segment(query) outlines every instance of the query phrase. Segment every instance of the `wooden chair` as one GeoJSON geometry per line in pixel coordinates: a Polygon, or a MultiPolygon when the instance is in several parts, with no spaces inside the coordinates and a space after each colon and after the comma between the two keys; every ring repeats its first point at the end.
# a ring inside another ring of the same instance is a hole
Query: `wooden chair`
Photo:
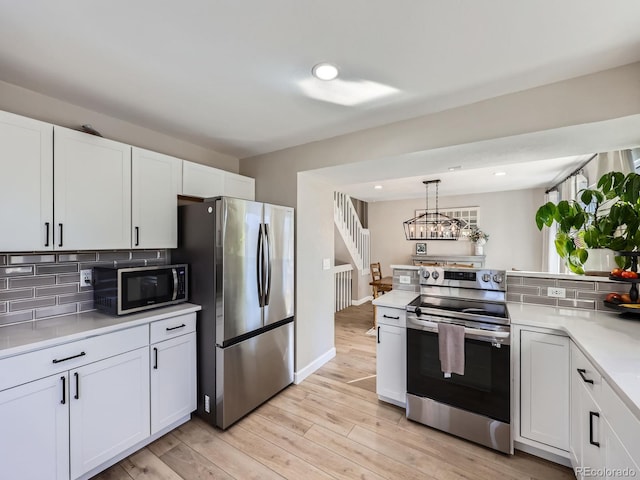
{"type": "MultiPolygon", "coordinates": [[[[372,281],[378,281],[382,279],[381,267],[379,262],[375,263],[371,263],[370,266],[371,275],[372,277],[372,281]]],[[[375,286],[373,286],[374,294],[374,298],[377,298],[377,293],[376,295],[377,290],[375,286]]]]}

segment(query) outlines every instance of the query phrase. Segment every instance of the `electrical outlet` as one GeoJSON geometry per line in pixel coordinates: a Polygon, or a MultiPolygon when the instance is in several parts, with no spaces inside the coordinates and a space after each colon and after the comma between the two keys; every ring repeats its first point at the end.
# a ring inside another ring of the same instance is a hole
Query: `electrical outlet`
{"type": "Polygon", "coordinates": [[[86,269],[80,271],[80,287],[84,287],[91,286],[92,284],[92,269],[86,269]]]}
{"type": "Polygon", "coordinates": [[[411,277],[407,275],[400,275],[399,278],[399,283],[402,284],[410,284],[411,282],[411,277]]]}
{"type": "Polygon", "coordinates": [[[552,287],[548,287],[547,294],[550,297],[565,298],[566,294],[566,289],[564,288],[552,287]]]}
{"type": "Polygon", "coordinates": [[[210,413],[210,398],[208,395],[204,395],[204,408],[206,413],[210,413]]]}

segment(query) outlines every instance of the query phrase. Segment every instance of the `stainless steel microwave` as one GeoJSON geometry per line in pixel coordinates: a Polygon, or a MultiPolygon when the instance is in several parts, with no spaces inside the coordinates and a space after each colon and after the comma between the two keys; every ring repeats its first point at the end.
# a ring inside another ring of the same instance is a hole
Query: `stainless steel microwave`
{"type": "Polygon", "coordinates": [[[93,272],[94,300],[96,309],[112,314],[122,315],[184,302],[188,299],[188,266],[184,264],[176,265],[119,268],[115,267],[94,267],[93,272]]]}

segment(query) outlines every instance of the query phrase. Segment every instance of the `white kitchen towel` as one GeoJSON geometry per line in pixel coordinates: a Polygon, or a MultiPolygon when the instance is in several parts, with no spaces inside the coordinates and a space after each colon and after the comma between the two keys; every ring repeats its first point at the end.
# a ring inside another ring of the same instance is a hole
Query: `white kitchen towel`
{"type": "Polygon", "coordinates": [[[439,357],[441,365],[441,369],[444,374],[445,378],[449,378],[452,372],[460,375],[464,375],[465,359],[464,344],[465,330],[464,326],[456,325],[445,323],[438,323],[439,357]]]}

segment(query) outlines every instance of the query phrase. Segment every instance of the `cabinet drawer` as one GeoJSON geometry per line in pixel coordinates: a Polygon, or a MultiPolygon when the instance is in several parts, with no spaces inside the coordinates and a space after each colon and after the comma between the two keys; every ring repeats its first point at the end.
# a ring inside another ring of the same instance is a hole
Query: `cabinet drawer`
{"type": "Polygon", "coordinates": [[[580,383],[584,385],[587,390],[592,396],[598,406],[601,407],[601,389],[602,379],[600,373],[594,368],[592,364],[577,346],[571,341],[571,376],[578,376],[580,383]]]}
{"type": "Polygon", "coordinates": [[[406,311],[402,309],[386,307],[377,307],[377,323],[387,325],[406,327],[406,311]]]}
{"type": "Polygon", "coordinates": [[[148,325],[126,329],[111,333],[88,338],[0,360],[0,370],[3,374],[0,378],[0,391],[8,388],[97,361],[148,345],[148,325]]]}
{"type": "Polygon", "coordinates": [[[168,339],[196,331],[196,313],[190,313],[188,314],[169,318],[150,323],[150,344],[152,344],[168,339]]]}
{"type": "Polygon", "coordinates": [[[640,420],[632,413],[606,381],[604,381],[601,390],[601,406],[605,416],[611,427],[622,443],[635,463],[640,465],[640,445],[638,442],[638,432],[640,432],[640,420]]]}

